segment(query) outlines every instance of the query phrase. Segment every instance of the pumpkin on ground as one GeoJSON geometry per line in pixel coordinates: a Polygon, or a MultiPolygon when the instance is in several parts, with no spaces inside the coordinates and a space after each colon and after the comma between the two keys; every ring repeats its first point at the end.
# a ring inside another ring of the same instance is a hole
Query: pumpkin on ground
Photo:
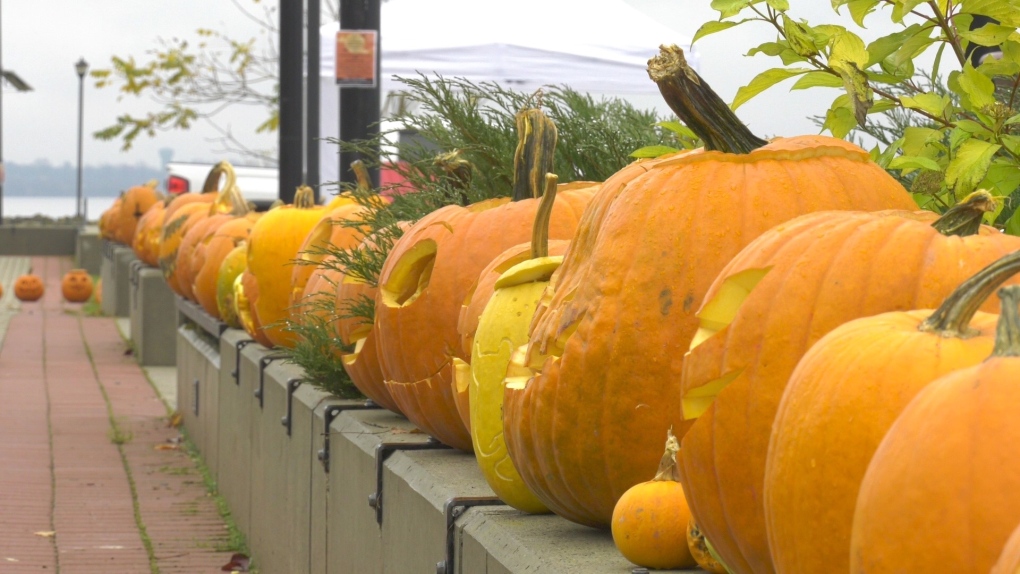
{"type": "Polygon", "coordinates": [[[739,250],[772,226],[802,214],[825,209],[917,209],[907,192],[860,148],[842,140],[814,135],[762,140],[753,136],[720,98],[685,63],[679,47],[666,47],[648,66],[669,106],[707,143],[705,148],[634,162],[607,179],[589,205],[561,265],[535,315],[525,360],[520,366],[531,370],[533,377],[522,389],[507,393],[504,404],[508,444],[524,480],[549,508],[572,521],[593,526],[608,527],[616,500],[630,487],[646,479],[641,470],[655,464],[662,450],[658,438],[671,426],[681,437],[688,426],[679,411],[679,379],[685,350],[698,327],[694,311],[718,272],[739,250]]]}
{"type": "Polygon", "coordinates": [[[935,312],[924,310],[891,312],[850,321],[831,331],[809,349],[790,376],[773,424],[765,468],[764,505],[769,546],[777,572],[848,571],[850,562],[849,547],[854,508],[861,480],[877,446],[906,404],[928,383],[951,371],[977,364],[989,355],[993,346],[997,315],[977,311],[987,298],[1006,280],[1020,272],[1020,250],[996,261],[960,285],[935,312]]]}
{"type": "Polygon", "coordinates": [[[1020,442],[1020,418],[1016,413],[1020,392],[1020,286],[1013,285],[998,291],[1002,306],[992,355],[977,365],[949,373],[926,386],[908,404],[882,440],[863,477],[854,514],[850,548],[850,573],[901,572],[990,572],[1015,528],[1020,511],[1020,460],[1011,449],[1020,442]]]}
{"type": "Polygon", "coordinates": [[[847,321],[889,311],[933,308],[940,304],[959,284],[991,262],[1020,248],[1020,239],[979,224],[989,202],[979,194],[955,213],[972,222],[971,229],[963,229],[949,217],[934,223],[938,216],[930,212],[899,211],[873,212],[829,211],[805,215],[769,230],[734,257],[718,275],[697,311],[700,327],[685,358],[680,388],[684,417],[697,419],[682,440],[681,475],[692,512],[724,562],[736,573],[774,571],[766,529],[764,498],[765,466],[772,426],[787,383],[800,358],[816,340],[847,321]],[[943,235],[954,231],[974,235],[943,235]]]}
{"type": "MultiPolygon", "coordinates": [[[[529,240],[539,199],[526,192],[543,186],[530,186],[527,179],[542,181],[551,168],[556,133],[536,122],[527,130],[518,129],[519,148],[534,151],[515,155],[515,161],[534,167],[514,170],[523,176],[515,177],[513,198],[494,198],[467,206],[450,205],[432,212],[415,223],[391,248],[381,272],[375,310],[375,326],[382,370],[389,391],[402,413],[420,429],[447,445],[466,451],[472,451],[471,437],[460,417],[453,394],[453,357],[466,361],[457,327],[460,309],[483,268],[505,249],[529,240]]],[[[549,234],[551,238],[566,239],[573,235],[581,214],[591,196],[591,190],[581,189],[559,194],[553,208],[549,234]]]]}
{"type": "Polygon", "coordinates": [[[77,303],[81,303],[89,300],[92,295],[94,287],[91,275],[84,269],[72,269],[65,274],[61,282],[61,290],[63,298],[68,302],[77,303]]]}
{"type": "Polygon", "coordinates": [[[688,526],[691,516],[679,480],[676,457],[679,447],[679,442],[670,429],[667,436],[666,449],[654,478],[631,487],[621,496],[614,509],[611,528],[614,545],[628,560],[640,566],[653,569],[686,569],[698,566],[687,543],[688,526]]]}
{"type": "Polygon", "coordinates": [[[254,303],[261,330],[272,346],[289,347],[293,345],[295,334],[285,329],[285,320],[289,315],[292,291],[290,283],[291,267],[305,238],[322,216],[324,208],[314,203],[314,191],[309,186],[303,186],[296,191],[294,204],[281,206],[264,213],[252,228],[248,246],[247,267],[258,285],[258,296],[254,303]]]}
{"type": "Polygon", "coordinates": [[[45,287],[43,280],[39,276],[30,272],[16,278],[13,289],[16,298],[21,301],[26,302],[33,302],[38,300],[44,295],[45,287]]]}

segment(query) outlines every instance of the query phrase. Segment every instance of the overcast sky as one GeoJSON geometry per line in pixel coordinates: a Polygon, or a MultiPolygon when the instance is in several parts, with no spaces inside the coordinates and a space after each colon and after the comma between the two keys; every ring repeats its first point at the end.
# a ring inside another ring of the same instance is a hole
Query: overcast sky
{"type": "MultiPolygon", "coordinates": [[[[22,163],[44,160],[54,164],[77,161],[78,78],[73,65],[83,56],[93,68],[109,67],[113,55],[146,60],[146,52],[156,47],[159,38],[195,38],[194,31],[201,27],[220,29],[239,39],[259,36],[259,27],[242,16],[231,0],[0,0],[2,23],[2,66],[19,74],[34,90],[28,93],[5,92],[3,99],[3,156],[6,161],[22,163]]],[[[90,133],[112,124],[119,113],[141,114],[155,106],[149,101],[132,97],[118,101],[118,95],[112,88],[96,89],[86,77],[84,127],[84,161],[86,165],[141,163],[156,167],[160,166],[159,148],[173,148],[175,160],[216,161],[225,157],[236,162],[238,158],[223,154],[213,141],[214,133],[199,126],[187,132],[166,132],[155,138],[140,137],[130,151],[120,151],[120,143],[94,140],[90,133]]],[[[749,58],[742,55],[755,45],[774,39],[775,33],[760,24],[728,30],[698,41],[702,76],[729,102],[738,88],[766,68],[779,65],[779,61],[763,56],[749,58]]],[[[837,92],[828,88],[789,93],[790,80],[740,108],[739,114],[758,135],[769,136],[818,132],[807,117],[823,113],[837,92]]],[[[708,0],[623,0],[690,38],[701,23],[718,17],[708,0]]],[[[261,112],[245,109],[222,119],[237,134],[246,134],[254,147],[271,147],[274,137],[254,134],[254,127],[264,119],[261,112]]],[[[790,0],[792,14],[814,23],[850,21],[834,14],[827,0],[790,0]]],[[[868,20],[874,29],[864,33],[873,37],[894,30],[881,13],[868,20]]],[[[642,107],[653,106],[656,102],[640,101],[642,107]]],[[[648,38],[656,47],[663,39],[648,38]]]]}

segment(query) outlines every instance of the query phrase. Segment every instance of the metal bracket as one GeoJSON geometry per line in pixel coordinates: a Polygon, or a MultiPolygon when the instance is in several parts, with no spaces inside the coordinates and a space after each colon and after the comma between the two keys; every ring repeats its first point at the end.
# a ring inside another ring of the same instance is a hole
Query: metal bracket
{"type": "Polygon", "coordinates": [[[263,394],[264,396],[264,378],[265,370],[272,361],[288,358],[290,355],[287,353],[278,353],[264,356],[259,359],[259,383],[258,387],[254,392],[254,396],[258,399],[260,408],[262,408],[264,403],[263,394]]]}
{"type": "Polygon", "coordinates": [[[129,284],[131,285],[133,293],[136,297],[133,297],[134,307],[137,308],[139,303],[139,298],[137,295],[140,283],[140,272],[145,263],[140,260],[134,260],[129,265],[129,284]]]}
{"type": "Polygon", "coordinates": [[[281,423],[286,429],[286,434],[290,437],[292,428],[293,400],[293,395],[303,382],[303,380],[299,378],[294,378],[287,381],[285,385],[287,390],[286,414],[281,419],[281,423]]]}
{"type": "Polygon", "coordinates": [[[455,521],[471,507],[505,505],[503,501],[496,497],[455,497],[445,501],[444,509],[446,532],[445,560],[436,563],[436,574],[454,574],[454,564],[456,555],[455,542],[455,521]]]}
{"type": "Polygon", "coordinates": [[[383,476],[384,464],[390,455],[397,451],[434,450],[452,448],[429,436],[427,442],[402,442],[380,443],[375,447],[376,469],[376,492],[368,496],[368,504],[376,510],[377,523],[381,526],[383,519],[383,476]]]}
{"type": "Polygon", "coordinates": [[[350,410],[360,410],[377,409],[382,408],[371,400],[367,400],[362,403],[344,404],[337,404],[326,406],[324,413],[324,418],[325,426],[323,436],[323,446],[317,453],[317,458],[321,462],[326,473],[330,473],[330,428],[332,423],[342,412],[350,410]]]}
{"type": "Polygon", "coordinates": [[[241,358],[241,350],[249,344],[256,342],[254,339],[239,340],[235,345],[235,367],[231,372],[231,376],[235,379],[235,384],[239,384],[239,369],[241,358]]]}
{"type": "Polygon", "coordinates": [[[196,417],[199,415],[199,400],[200,380],[197,378],[195,378],[193,384],[193,412],[196,417]]]}

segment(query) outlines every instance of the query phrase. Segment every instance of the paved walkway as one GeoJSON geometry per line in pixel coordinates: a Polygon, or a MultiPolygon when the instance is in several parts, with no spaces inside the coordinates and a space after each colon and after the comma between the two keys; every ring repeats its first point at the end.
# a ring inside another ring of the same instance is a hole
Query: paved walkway
{"type": "Polygon", "coordinates": [[[81,306],[62,302],[59,280],[72,265],[69,258],[32,258],[31,265],[47,284],[46,296],[37,303],[23,303],[10,320],[0,351],[0,484],[0,573],[56,572],[75,574],[215,573],[230,560],[229,533],[195,463],[179,445],[179,432],[169,425],[168,410],[128,350],[112,318],[81,316],[81,306]]]}

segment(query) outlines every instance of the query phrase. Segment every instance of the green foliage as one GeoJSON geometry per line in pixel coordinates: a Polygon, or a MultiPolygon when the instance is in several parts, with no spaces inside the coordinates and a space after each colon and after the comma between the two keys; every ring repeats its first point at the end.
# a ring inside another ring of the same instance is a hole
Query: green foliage
{"type": "Polygon", "coordinates": [[[1020,190],[1020,115],[1017,110],[1020,67],[1020,0],[831,0],[833,8],[862,29],[867,17],[881,12],[899,26],[897,31],[868,43],[844,25],[815,25],[793,18],[784,0],[714,0],[711,5],[720,13],[720,20],[706,23],[696,32],[695,39],[753,22],[772,27],[778,38],[749,50],[748,55],[762,54],[780,59],[782,65],[761,72],[737,92],[731,107],[735,108],[783,80],[798,77],[791,89],[841,88],[820,124],[836,138],[865,132],[880,142],[872,151],[873,158],[908,185],[921,206],[941,213],[974,190],[983,187],[1004,200],[1004,205],[988,219],[1011,234],[1020,229],[1020,190]],[[1003,57],[973,66],[965,56],[969,47],[1001,45],[1003,57]],[[915,70],[914,60],[934,50],[934,64],[932,70],[915,70]],[[975,15],[995,18],[1000,22],[969,30],[975,15]]]}
{"type": "MultiPolygon", "coordinates": [[[[146,61],[138,61],[133,57],[112,56],[109,68],[94,69],[90,74],[98,88],[114,88],[121,97],[148,97],[159,107],[142,115],[120,114],[111,125],[94,132],[93,136],[101,140],[120,140],[123,150],[130,149],[139,136],[153,137],[164,131],[189,129],[198,121],[206,122],[220,133],[220,142],[231,151],[237,151],[267,162],[275,161],[274,151],[249,149],[244,143],[246,133],[237,138],[226,128],[215,122],[219,113],[233,105],[259,106],[266,110],[266,120],[254,129],[256,133],[276,130],[278,126],[278,57],[271,42],[259,42],[257,38],[236,39],[219,30],[198,29],[195,42],[184,39],[159,40],[158,47],[146,53],[146,61]]],[[[275,19],[274,8],[252,0],[253,7],[247,9],[239,4],[239,17],[251,19],[262,24],[264,34],[274,33],[275,19]]]]}
{"type": "MultiPolygon", "coordinates": [[[[436,209],[453,204],[466,205],[491,198],[511,196],[513,181],[513,160],[517,142],[515,114],[526,107],[540,107],[557,126],[558,138],[553,165],[561,183],[576,181],[602,181],[632,161],[631,151],[642,147],[682,145],[682,136],[653,111],[640,111],[621,99],[599,99],[562,87],[551,87],[534,95],[517,92],[493,83],[421,76],[400,79],[406,86],[403,103],[390,120],[420,137],[400,143],[398,130],[381,132],[377,138],[366,141],[345,142],[330,140],[345,150],[356,152],[370,166],[388,165],[416,192],[393,194],[391,203],[380,205],[374,195],[376,191],[393,192],[400,190],[368,190],[350,185],[341,186],[341,191],[353,194],[368,210],[365,220],[374,243],[362,249],[331,250],[332,263],[355,278],[376,286],[385,255],[403,233],[399,222],[412,223],[436,209]]],[[[369,319],[364,313],[365,305],[348,312],[369,319]]]]}

